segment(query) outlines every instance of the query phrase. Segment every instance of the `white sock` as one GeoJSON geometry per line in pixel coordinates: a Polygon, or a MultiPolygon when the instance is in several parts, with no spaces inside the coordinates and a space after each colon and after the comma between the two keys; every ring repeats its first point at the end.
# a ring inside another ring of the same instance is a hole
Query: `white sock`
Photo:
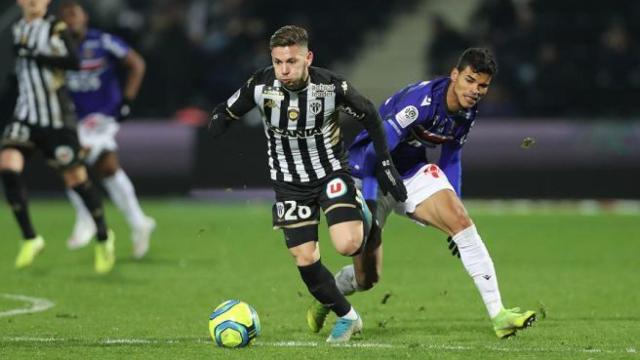
{"type": "Polygon", "coordinates": [[[491,318],[495,317],[503,307],[495,270],[492,260],[475,226],[475,224],[453,235],[453,241],[457,244],[463,265],[469,274],[473,279],[491,318]]]}
{"type": "Polygon", "coordinates": [[[351,307],[348,313],[341,317],[350,320],[356,320],[358,319],[358,315],[354,309],[355,308],[351,307]]]}
{"type": "Polygon", "coordinates": [[[122,169],[118,169],[112,177],[104,178],[102,182],[114,203],[124,215],[127,221],[132,228],[137,228],[144,225],[145,216],[140,207],[133,185],[128,177],[122,169]]]}
{"type": "Polygon", "coordinates": [[[340,270],[335,276],[336,285],[341,293],[346,296],[352,295],[354,292],[358,291],[358,285],[355,278],[355,273],[353,265],[347,265],[340,270]]]}
{"type": "Polygon", "coordinates": [[[71,189],[66,189],[66,193],[76,213],[76,224],[81,223],[88,223],[93,225],[94,221],[84,203],[82,199],[76,192],[71,189]]]}

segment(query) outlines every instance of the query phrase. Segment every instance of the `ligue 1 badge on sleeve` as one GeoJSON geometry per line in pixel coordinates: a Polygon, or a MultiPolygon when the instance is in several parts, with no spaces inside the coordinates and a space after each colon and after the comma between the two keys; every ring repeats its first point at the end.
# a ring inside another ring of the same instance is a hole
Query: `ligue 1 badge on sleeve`
{"type": "Polygon", "coordinates": [[[289,119],[292,121],[297,121],[300,115],[300,111],[298,107],[293,106],[289,106],[287,110],[287,114],[289,119]]]}

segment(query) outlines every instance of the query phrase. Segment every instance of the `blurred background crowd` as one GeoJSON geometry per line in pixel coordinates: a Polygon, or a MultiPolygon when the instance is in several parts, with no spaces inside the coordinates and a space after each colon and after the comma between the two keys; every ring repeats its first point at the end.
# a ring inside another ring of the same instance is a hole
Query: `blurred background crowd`
{"type": "MultiPolygon", "coordinates": [[[[640,13],[640,2],[619,0],[604,2],[529,0],[481,0],[462,28],[452,26],[445,17],[435,15],[424,19],[425,29],[434,34],[426,44],[414,44],[424,48],[424,63],[414,65],[421,68],[424,79],[447,73],[462,49],[479,45],[492,47],[499,59],[500,71],[483,111],[486,115],[497,116],[594,117],[639,115],[640,105],[633,98],[640,88],[640,71],[639,50],[640,24],[634,17],[640,13]]],[[[230,95],[255,69],[269,64],[267,47],[269,35],[285,22],[303,25],[309,29],[317,65],[330,67],[339,62],[349,62],[366,43],[366,34],[385,32],[395,14],[412,11],[420,2],[416,0],[385,1],[381,0],[329,0],[320,2],[225,0],[112,0],[85,2],[92,16],[92,25],[119,35],[140,51],[147,61],[148,73],[135,108],[137,116],[151,118],[174,116],[179,110],[192,107],[206,109],[230,95]]],[[[5,9],[15,5],[6,1],[5,9]]]]}

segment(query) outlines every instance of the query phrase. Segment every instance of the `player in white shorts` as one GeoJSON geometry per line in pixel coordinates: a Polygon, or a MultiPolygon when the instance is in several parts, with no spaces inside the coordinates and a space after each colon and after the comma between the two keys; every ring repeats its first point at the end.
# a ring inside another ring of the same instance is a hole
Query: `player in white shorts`
{"type": "MultiPolygon", "coordinates": [[[[392,211],[409,217],[420,224],[432,226],[447,234],[459,252],[462,264],[474,282],[493,324],[493,328],[498,338],[505,338],[532,324],[535,319],[535,312],[504,308],[492,259],[479,233],[461,201],[461,152],[476,117],[478,101],[487,93],[490,82],[497,69],[494,57],[487,49],[471,48],[464,52],[449,76],[416,83],[403,88],[384,102],[379,111],[384,122],[385,132],[394,164],[401,175],[409,198],[403,202],[397,202],[379,193],[374,174],[382,170],[375,166],[375,158],[370,141],[365,133],[359,133],[349,151],[349,159],[353,175],[359,179],[363,195],[369,208],[375,213],[378,223],[373,226],[367,245],[362,253],[353,258],[353,265],[345,266],[336,276],[336,283],[344,295],[372,288],[379,279],[382,268],[382,249],[381,228],[392,211]],[[436,165],[430,158],[435,147],[440,147],[441,152],[436,165]]],[[[325,310],[313,303],[307,314],[310,328],[315,331],[322,327],[325,310]]]]}
{"type": "MultiPolygon", "coordinates": [[[[134,258],[141,258],[148,252],[151,233],[155,228],[155,221],[143,213],[131,181],[121,167],[116,152],[117,148],[116,135],[120,127],[119,123],[129,115],[131,103],[138,93],[145,71],[145,63],[141,56],[118,37],[88,27],[88,15],[78,2],[71,0],[64,0],[58,8],[60,18],[67,23],[72,34],[78,42],[78,55],[80,59],[80,70],[66,72],[67,83],[79,118],[78,132],[80,144],[87,151],[86,162],[94,169],[96,174],[101,180],[111,199],[125,217],[130,226],[134,258]],[[126,70],[126,81],[121,86],[116,69],[122,65],[126,70]]],[[[90,222],[91,216],[74,193],[68,192],[69,197],[76,210],[76,222],[72,233],[67,243],[70,249],[75,249],[86,245],[95,232],[95,226],[90,222]]]]}

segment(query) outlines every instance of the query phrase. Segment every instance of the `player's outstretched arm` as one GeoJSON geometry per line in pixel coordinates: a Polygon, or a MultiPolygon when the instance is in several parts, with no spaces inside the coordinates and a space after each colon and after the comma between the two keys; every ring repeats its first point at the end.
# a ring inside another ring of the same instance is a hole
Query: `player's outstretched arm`
{"type": "Polygon", "coordinates": [[[227,103],[224,102],[217,105],[211,113],[208,126],[208,131],[213,137],[217,137],[223,134],[227,129],[231,123],[234,119],[227,107],[227,103]]]}

